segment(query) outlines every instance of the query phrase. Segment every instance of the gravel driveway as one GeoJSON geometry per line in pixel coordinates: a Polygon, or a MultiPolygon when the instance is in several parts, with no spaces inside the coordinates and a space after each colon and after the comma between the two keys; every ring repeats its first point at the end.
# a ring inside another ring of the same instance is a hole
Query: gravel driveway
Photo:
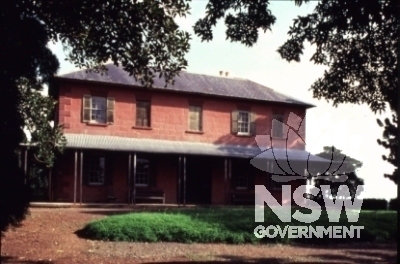
{"type": "Polygon", "coordinates": [[[7,231],[1,242],[1,263],[27,263],[31,264],[52,263],[157,263],[216,263],[229,262],[242,263],[246,262],[253,263],[370,263],[397,263],[397,244],[369,244],[322,246],[290,245],[242,245],[208,244],[153,243],[112,242],[93,241],[80,238],[74,233],[86,223],[92,220],[102,218],[109,214],[124,213],[127,209],[104,209],[58,208],[30,208],[30,214],[18,229],[7,231]]]}

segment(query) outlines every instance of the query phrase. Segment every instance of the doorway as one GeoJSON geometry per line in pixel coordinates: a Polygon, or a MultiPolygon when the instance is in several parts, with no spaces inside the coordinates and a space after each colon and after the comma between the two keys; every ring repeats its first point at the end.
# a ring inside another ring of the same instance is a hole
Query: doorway
{"type": "Polygon", "coordinates": [[[186,159],[186,203],[191,204],[211,204],[211,186],[212,184],[211,179],[213,159],[211,157],[193,156],[187,156],[186,159]]]}

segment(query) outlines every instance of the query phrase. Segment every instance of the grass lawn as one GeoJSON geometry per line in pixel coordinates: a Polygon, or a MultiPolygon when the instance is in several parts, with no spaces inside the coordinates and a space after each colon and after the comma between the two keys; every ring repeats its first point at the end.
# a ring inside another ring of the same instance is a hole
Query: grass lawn
{"type": "MultiPolygon", "coordinates": [[[[264,223],[255,223],[254,207],[242,208],[212,208],[190,209],[169,209],[157,212],[138,212],[127,214],[111,216],[87,224],[82,230],[78,231],[79,235],[91,239],[111,241],[164,242],[203,243],[272,243],[276,242],[283,243],[297,242],[304,243],[332,243],[355,242],[374,242],[397,241],[397,211],[361,211],[358,222],[348,223],[345,211],[342,211],[339,223],[330,223],[326,212],[324,211],[318,220],[310,224],[300,223],[293,219],[290,223],[283,223],[267,206],[264,215],[264,223]],[[288,238],[287,232],[283,239],[279,234],[274,238],[255,238],[254,229],[261,224],[266,227],[270,225],[280,226],[282,230],[288,225],[293,226],[322,226],[326,227],[335,225],[344,226],[364,226],[360,239],[352,238],[329,238],[328,234],[321,238],[303,238],[288,238]]],[[[306,214],[311,212],[301,207],[302,212],[306,214]]],[[[292,208],[292,216],[296,209],[292,208]]]]}

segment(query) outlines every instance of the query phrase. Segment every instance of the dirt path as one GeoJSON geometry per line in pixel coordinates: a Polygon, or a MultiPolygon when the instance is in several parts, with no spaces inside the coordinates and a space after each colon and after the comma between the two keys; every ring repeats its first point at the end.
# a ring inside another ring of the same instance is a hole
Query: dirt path
{"type": "Polygon", "coordinates": [[[1,263],[27,263],[31,264],[50,263],[152,263],[156,262],[169,263],[179,263],[192,262],[211,263],[232,262],[241,263],[245,262],[260,263],[397,263],[397,244],[379,244],[347,245],[331,247],[272,245],[241,245],[207,244],[152,243],[107,242],[86,240],[78,237],[74,232],[83,227],[86,222],[104,217],[109,214],[120,213],[124,210],[115,211],[108,209],[46,209],[32,208],[31,213],[19,228],[7,232],[1,241],[1,263]]]}

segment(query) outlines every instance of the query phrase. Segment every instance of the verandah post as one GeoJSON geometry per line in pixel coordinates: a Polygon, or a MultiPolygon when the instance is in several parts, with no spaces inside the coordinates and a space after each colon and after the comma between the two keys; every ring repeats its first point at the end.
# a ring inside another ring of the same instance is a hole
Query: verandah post
{"type": "Polygon", "coordinates": [[[178,162],[178,206],[180,206],[181,200],[181,172],[182,160],[181,155],[179,155],[178,162]]]}
{"type": "Polygon", "coordinates": [[[82,197],[83,193],[82,188],[83,190],[83,152],[81,149],[80,154],[80,204],[82,204],[82,199],[83,201],[82,197]]]}
{"type": "Polygon", "coordinates": [[[129,153],[128,158],[128,203],[129,205],[132,201],[131,200],[131,178],[132,162],[132,155],[133,154],[129,153]]]}
{"type": "Polygon", "coordinates": [[[73,201],[74,205],[76,203],[77,187],[77,169],[78,153],[76,149],[75,151],[74,168],[74,194],[73,201]]]}
{"type": "Polygon", "coordinates": [[[227,164],[228,162],[226,157],[224,160],[224,203],[226,204],[228,199],[227,190],[227,184],[228,170],[228,166],[227,164]]]}
{"type": "Polygon", "coordinates": [[[185,207],[186,201],[186,155],[184,155],[183,160],[183,204],[185,207]]]}
{"type": "Polygon", "coordinates": [[[136,202],[135,200],[136,198],[136,172],[137,164],[137,160],[136,151],[134,154],[133,168],[134,166],[133,177],[133,203],[135,206],[136,202]]]}
{"type": "MultiPolygon", "coordinates": [[[[229,191],[231,188],[231,177],[232,177],[231,173],[232,169],[231,158],[229,158],[228,161],[228,181],[229,191]]],[[[228,199],[228,203],[231,204],[232,200],[231,202],[231,198],[229,195],[228,199]]]]}

